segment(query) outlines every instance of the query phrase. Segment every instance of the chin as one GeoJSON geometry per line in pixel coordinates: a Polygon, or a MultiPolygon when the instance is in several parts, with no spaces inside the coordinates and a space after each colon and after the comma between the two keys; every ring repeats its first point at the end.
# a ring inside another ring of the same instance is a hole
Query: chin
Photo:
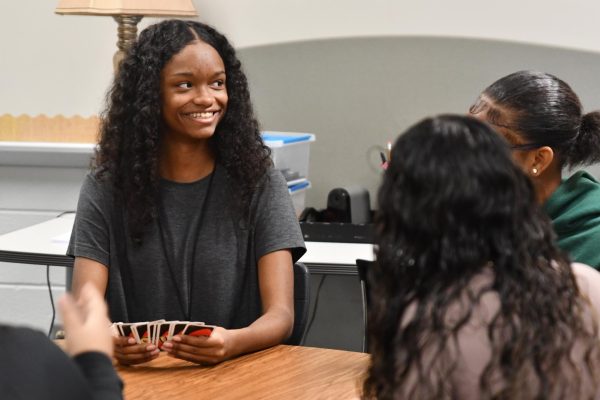
{"type": "Polygon", "coordinates": [[[199,140],[208,139],[214,136],[215,132],[215,129],[200,129],[202,130],[197,130],[187,131],[186,134],[189,138],[195,139],[199,140]]]}

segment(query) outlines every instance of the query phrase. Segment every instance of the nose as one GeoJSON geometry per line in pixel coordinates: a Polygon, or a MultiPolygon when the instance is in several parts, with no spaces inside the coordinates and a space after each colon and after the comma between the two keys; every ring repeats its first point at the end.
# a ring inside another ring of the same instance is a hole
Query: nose
{"type": "Polygon", "coordinates": [[[202,87],[198,87],[200,88],[197,88],[194,94],[193,103],[197,105],[205,106],[209,106],[213,104],[214,99],[208,88],[202,87]]]}

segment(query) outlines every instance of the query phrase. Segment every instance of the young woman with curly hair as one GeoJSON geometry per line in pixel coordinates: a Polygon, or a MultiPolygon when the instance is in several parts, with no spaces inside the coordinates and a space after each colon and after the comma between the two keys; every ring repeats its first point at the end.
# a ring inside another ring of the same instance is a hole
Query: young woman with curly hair
{"type": "MultiPolygon", "coordinates": [[[[107,106],[102,118],[100,139],[94,166],[83,185],[68,253],[75,257],[73,287],[76,294],[85,282],[92,282],[106,296],[112,321],[132,322],[161,319],[200,321],[219,326],[209,337],[178,336],[162,347],[177,357],[199,363],[212,363],[280,343],[290,334],[293,323],[293,264],[306,250],[285,181],[280,173],[272,169],[269,151],[262,141],[252,107],[246,78],[234,50],[225,37],[207,25],[191,21],[169,20],[151,26],[144,30],[121,64],[107,98],[107,106]]],[[[122,364],[135,364],[155,358],[159,351],[154,345],[135,345],[120,337],[116,340],[115,355],[122,364]]]]}
{"type": "Polygon", "coordinates": [[[600,308],[600,274],[584,264],[574,264],[556,247],[550,223],[537,204],[531,181],[512,160],[508,144],[487,125],[471,117],[459,116],[442,116],[423,120],[400,136],[393,147],[390,163],[379,192],[377,263],[370,272],[372,306],[369,318],[372,363],[364,388],[364,398],[393,399],[582,399],[600,398],[600,348],[597,319],[600,308]]]}
{"type": "Polygon", "coordinates": [[[600,251],[596,248],[600,242],[600,184],[588,173],[581,169],[564,180],[562,175],[563,169],[589,165],[600,162],[600,111],[584,113],[580,100],[568,84],[551,74],[534,71],[519,71],[499,79],[484,90],[470,110],[472,115],[490,124],[511,143],[514,157],[534,184],[538,201],[550,217],[558,237],[558,245],[575,260],[600,269],[600,251]]]}

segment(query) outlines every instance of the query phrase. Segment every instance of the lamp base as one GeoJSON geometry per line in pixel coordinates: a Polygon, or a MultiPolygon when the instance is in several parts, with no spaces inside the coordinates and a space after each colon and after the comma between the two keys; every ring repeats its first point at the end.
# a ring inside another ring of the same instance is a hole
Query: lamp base
{"type": "Polygon", "coordinates": [[[113,17],[118,25],[118,38],[117,45],[118,49],[113,58],[113,64],[114,72],[116,73],[122,60],[125,58],[127,52],[137,38],[137,25],[142,18],[142,16],[126,15],[117,15],[113,17]]]}

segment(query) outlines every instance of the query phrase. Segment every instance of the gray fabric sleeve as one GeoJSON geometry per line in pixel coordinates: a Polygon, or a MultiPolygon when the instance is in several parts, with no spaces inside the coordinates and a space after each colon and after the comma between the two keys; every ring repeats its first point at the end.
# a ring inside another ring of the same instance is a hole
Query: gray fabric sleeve
{"type": "Polygon", "coordinates": [[[109,266],[110,260],[109,217],[110,195],[106,190],[107,185],[102,182],[98,182],[91,173],[88,173],[81,188],[74,225],[67,251],[67,255],[74,257],[85,257],[96,261],[104,265],[109,266]]]}
{"type": "Polygon", "coordinates": [[[74,362],[78,365],[83,374],[86,378],[94,400],[119,400],[123,399],[122,393],[123,387],[123,382],[117,374],[113,367],[111,359],[104,354],[97,352],[86,352],[73,357],[74,362]]]}
{"type": "Polygon", "coordinates": [[[293,262],[297,261],[306,251],[303,238],[290,195],[287,190],[287,185],[281,173],[276,170],[270,170],[266,179],[258,200],[255,224],[255,248],[257,260],[266,254],[277,250],[290,249],[292,253],[293,262]]]}

